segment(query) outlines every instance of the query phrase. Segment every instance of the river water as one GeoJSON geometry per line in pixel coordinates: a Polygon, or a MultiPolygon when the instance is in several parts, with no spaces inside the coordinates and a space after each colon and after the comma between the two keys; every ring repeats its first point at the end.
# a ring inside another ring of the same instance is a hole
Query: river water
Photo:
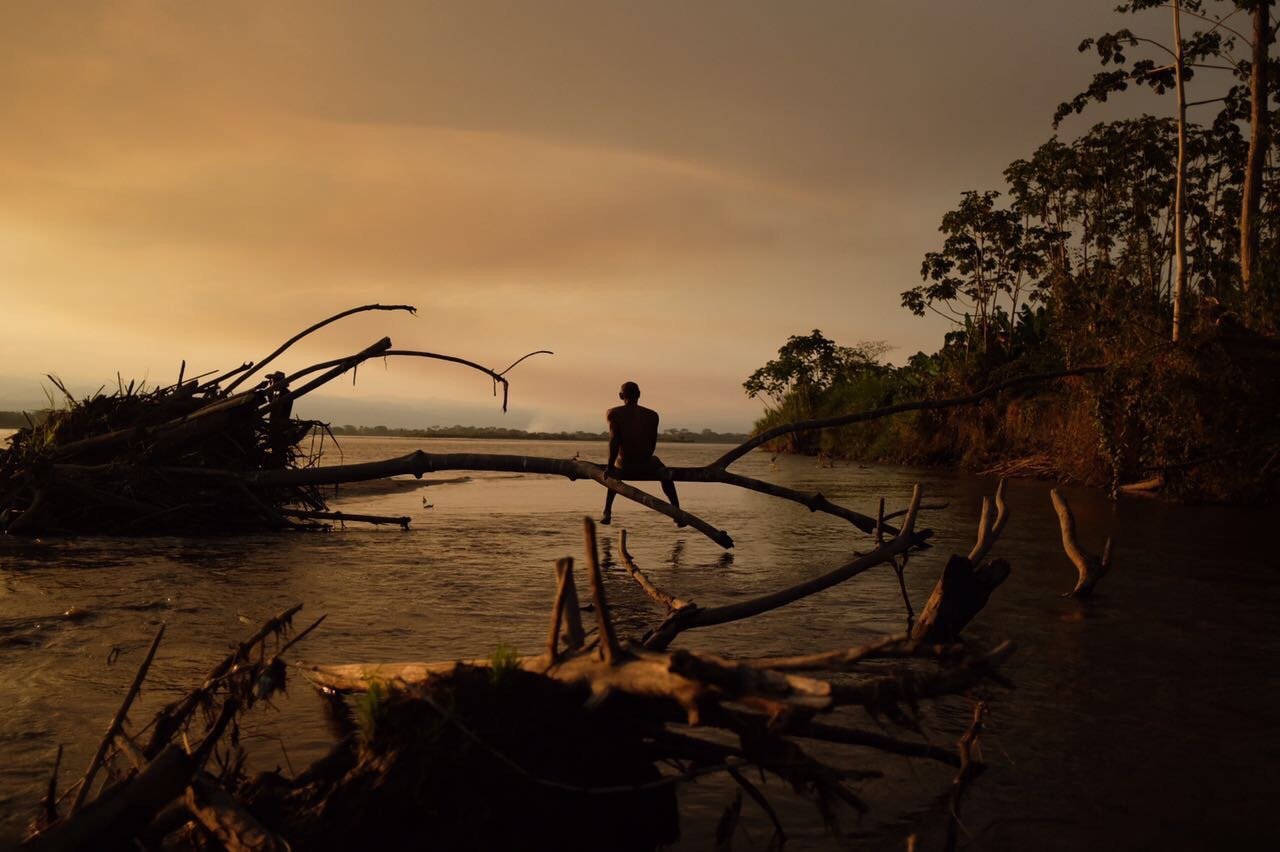
{"type": "MultiPolygon", "coordinates": [[[[1098,550],[1107,531],[1116,535],[1114,569],[1088,603],[1059,597],[1073,585],[1074,570],[1063,554],[1046,484],[1018,481],[1008,484],[1009,524],[993,554],[1010,560],[1015,570],[969,630],[973,640],[1015,639],[1020,649],[1006,670],[1017,689],[989,688],[992,711],[982,755],[989,765],[964,803],[965,844],[974,849],[1212,849],[1275,835],[1280,825],[1272,770],[1280,756],[1277,560],[1268,537],[1276,512],[1178,506],[1137,498],[1110,503],[1094,492],[1068,489],[1084,543],[1098,550]]],[[[40,796],[56,747],[64,744],[64,783],[81,773],[159,623],[168,629],[133,718],[141,725],[159,705],[190,687],[230,645],[271,614],[297,601],[306,604],[298,624],[326,612],[325,624],[296,649],[299,657],[322,663],[487,657],[500,642],[537,653],[545,639],[556,557],[582,553],[581,517],[599,512],[603,492],[593,483],[538,476],[466,473],[418,490],[339,495],[333,506],[349,511],[412,516],[411,530],[352,528],[326,533],[207,538],[10,540],[0,537],[0,838],[17,834],[40,796]]],[[[612,531],[626,526],[635,559],[661,587],[704,604],[728,603],[809,578],[847,560],[868,539],[845,523],[769,497],[715,484],[681,484],[682,504],[735,537],[732,553],[620,498],[612,531]]],[[[756,452],[733,469],[799,489],[818,489],[835,501],[872,515],[880,495],[894,508],[904,506],[914,481],[949,508],[924,513],[920,526],[934,529],[934,549],[911,560],[906,580],[918,609],[949,554],[971,547],[980,501],[995,482],[945,471],[851,464],[824,469],[812,459],[756,452]]],[[[824,758],[885,773],[857,787],[872,809],[865,817],[844,813],[839,835],[824,830],[811,807],[774,780],[766,784],[792,837],[787,849],[900,848],[910,824],[937,828],[951,771],[941,765],[810,743],[824,758]]],[[[677,645],[734,654],[798,653],[855,645],[905,626],[893,572],[880,568],[812,598],[746,622],[685,633],[677,645]]],[[[252,713],[245,738],[256,767],[299,770],[328,746],[319,700],[305,683],[295,679],[287,697],[252,713]]],[[[414,450],[509,453],[604,460],[601,443],[346,438],[329,463],[384,459],[414,450]]],[[[707,849],[716,819],[732,794],[731,782],[713,777],[682,788],[683,849],[707,849]]],[[[625,633],[638,633],[659,615],[615,563],[613,542],[605,547],[608,592],[625,633]]],[[[955,698],[926,713],[923,732],[934,742],[951,744],[967,724],[969,705],[955,698]]],[[[705,464],[725,447],[663,444],[658,451],[670,465],[705,464]]],[[[766,843],[769,824],[750,801],[744,806],[745,848],[766,843]]]]}

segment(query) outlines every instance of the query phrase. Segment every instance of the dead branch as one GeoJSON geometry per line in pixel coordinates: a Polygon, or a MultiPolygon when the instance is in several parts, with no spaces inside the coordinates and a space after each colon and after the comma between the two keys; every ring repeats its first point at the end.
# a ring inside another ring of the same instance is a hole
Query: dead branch
{"type": "Polygon", "coordinates": [[[137,774],[105,789],[77,813],[53,824],[43,831],[28,838],[19,848],[28,852],[72,852],[76,850],[117,848],[142,831],[162,808],[181,795],[196,768],[192,760],[179,746],[169,746],[156,756],[137,774]]]}
{"type": "MultiPolygon", "coordinates": [[[[254,485],[268,487],[321,485],[370,480],[408,474],[420,477],[426,473],[462,470],[476,470],[542,474],[562,476],[571,480],[590,479],[610,490],[693,528],[725,548],[733,547],[732,538],[725,531],[715,528],[701,518],[631,486],[616,477],[605,477],[603,466],[584,460],[492,454],[455,454],[418,451],[405,456],[374,462],[309,468],[239,472],[202,469],[164,468],[172,474],[208,477],[238,477],[254,485]]],[[[717,482],[755,490],[800,503],[811,509],[843,518],[868,533],[875,531],[876,519],[833,504],[820,494],[809,495],[707,466],[702,468],[667,468],[664,473],[641,477],[626,476],[628,481],[655,481],[667,476],[674,481],[717,482]]],[[[888,525],[884,528],[891,533],[899,531],[888,525]]]]}
{"type": "Polygon", "coordinates": [[[595,611],[597,616],[601,656],[606,665],[613,665],[620,661],[622,653],[611,619],[602,577],[594,521],[589,517],[585,517],[583,524],[588,563],[589,579],[595,611]]]}
{"type": "Polygon", "coordinates": [[[39,824],[41,830],[59,819],[58,808],[58,778],[64,749],[63,745],[59,744],[44,797],[41,802],[39,824]]]}
{"type": "Polygon", "coordinates": [[[161,623],[144,658],[139,666],[122,702],[103,737],[85,774],[70,808],[71,814],[75,814],[83,805],[92,786],[94,778],[117,732],[121,730],[130,707],[137,696],[165,632],[165,624],[161,623]]]}
{"type": "Polygon", "coordinates": [[[823,670],[832,671],[855,670],[859,663],[869,660],[894,659],[931,659],[943,662],[959,659],[966,652],[963,644],[930,644],[912,638],[907,634],[899,634],[857,647],[805,655],[777,657],[741,658],[739,662],[756,667],[767,668],[780,671],[810,671],[823,670]]]}
{"type": "Polygon", "coordinates": [[[912,705],[923,699],[960,692],[972,686],[1001,665],[1016,649],[1016,645],[1007,639],[988,652],[975,654],[966,658],[956,665],[941,671],[922,674],[906,673],[887,676],[853,684],[832,684],[833,703],[861,705],[876,712],[890,705],[903,703],[912,705]]]}
{"type": "Polygon", "coordinates": [[[585,644],[585,635],[581,620],[581,612],[575,583],[573,577],[573,568],[574,562],[572,557],[565,557],[557,561],[556,566],[558,582],[562,584],[565,590],[562,606],[563,629],[562,634],[567,651],[576,651],[585,644]]]}
{"type": "Polygon", "coordinates": [[[407,305],[390,305],[370,304],[349,309],[338,313],[307,328],[290,338],[265,358],[259,361],[225,389],[224,393],[229,394],[249,377],[263,368],[299,340],[308,335],[338,320],[357,313],[372,311],[406,311],[412,314],[416,314],[416,307],[407,305]]]}
{"type": "Polygon", "coordinates": [[[1077,538],[1074,516],[1066,500],[1057,489],[1052,489],[1049,493],[1059,520],[1064,551],[1076,568],[1078,573],[1077,583],[1068,596],[1081,597],[1090,596],[1098,582],[1107,574],[1111,566],[1111,538],[1107,537],[1101,557],[1084,550],[1077,538]]]}
{"type": "Polygon", "coordinates": [[[984,497],[976,542],[968,557],[969,561],[976,565],[983,561],[1002,533],[1008,517],[1004,495],[1006,480],[1000,479],[995,494],[994,503],[997,513],[995,519],[990,519],[991,501],[984,497]]]}
{"type": "Polygon", "coordinates": [[[650,598],[662,606],[669,612],[679,610],[692,605],[692,603],[673,596],[655,586],[635,563],[627,548],[627,530],[621,529],[619,535],[619,548],[625,567],[631,576],[650,598]]]}
{"type": "Polygon", "coordinates": [[[341,511],[324,511],[289,509],[283,509],[280,514],[311,520],[330,520],[340,523],[353,522],[368,523],[376,525],[391,524],[398,525],[407,530],[411,521],[410,516],[383,516],[364,514],[348,513],[341,511]]]}
{"type": "Polygon", "coordinates": [[[289,390],[281,395],[282,400],[294,401],[298,398],[354,369],[365,361],[385,354],[392,346],[391,340],[388,336],[383,338],[359,352],[338,361],[336,365],[327,370],[317,377],[307,382],[300,387],[289,390]]]}
{"type": "Polygon", "coordinates": [[[971,723],[958,742],[957,747],[960,765],[959,771],[952,782],[948,802],[949,817],[947,834],[944,849],[948,852],[955,852],[959,832],[962,827],[960,821],[960,808],[963,796],[972,779],[982,765],[975,760],[973,753],[981,734],[988,709],[984,701],[976,701],[971,723]]]}
{"type": "Polygon", "coordinates": [[[503,390],[502,411],[506,413],[508,406],[509,382],[504,375],[524,360],[538,354],[555,354],[549,350],[538,350],[522,356],[500,373],[471,361],[453,356],[439,354],[427,352],[403,350],[390,350],[385,355],[392,356],[405,356],[429,358],[447,361],[464,365],[480,371],[490,376],[495,383],[495,391],[497,383],[501,385],[503,390]]]}
{"type": "Polygon", "coordinates": [[[477,470],[558,475],[572,480],[590,479],[621,495],[693,528],[726,549],[733,546],[732,538],[724,531],[715,528],[699,517],[611,477],[605,477],[602,465],[573,459],[554,459],[541,457],[488,454],[437,454],[419,451],[402,457],[375,462],[296,469],[238,472],[201,469],[166,468],[168,472],[180,475],[239,478],[254,485],[271,487],[334,484],[385,478],[408,473],[418,477],[431,472],[457,470],[477,470]]]}
{"type": "Polygon", "coordinates": [[[565,560],[561,559],[556,563],[557,581],[557,589],[553,605],[551,627],[548,637],[546,655],[552,665],[558,660],[558,646],[562,628],[562,619],[569,586],[573,583],[571,568],[565,564],[565,560]]]}
{"type": "MultiPolygon", "coordinates": [[[[542,354],[555,354],[549,350],[539,350],[528,353],[515,361],[503,371],[498,372],[472,361],[454,356],[422,351],[390,349],[381,353],[381,357],[413,357],[440,360],[464,365],[488,375],[496,385],[501,384],[503,391],[503,403],[502,410],[506,413],[508,405],[509,381],[505,376],[508,372],[521,362],[532,356],[542,354]]],[[[331,368],[343,363],[348,359],[334,359],[306,367],[288,376],[286,382],[290,384],[299,379],[314,372],[331,368]]]]}
{"type": "Polygon", "coordinates": [[[752,725],[764,724],[769,725],[775,733],[820,741],[872,748],[884,752],[911,757],[923,757],[953,766],[959,766],[959,758],[951,751],[929,743],[903,740],[877,733],[817,721],[804,715],[794,714],[773,718],[721,706],[716,713],[741,717],[752,725]]]}
{"type": "Polygon", "coordinates": [[[823,575],[776,592],[738,603],[717,607],[704,608],[689,606],[671,613],[644,641],[645,648],[659,649],[667,647],[678,634],[686,630],[740,620],[775,609],[834,586],[906,552],[932,536],[932,530],[926,530],[916,533],[914,527],[920,500],[920,490],[917,485],[913,492],[912,504],[901,529],[893,539],[865,555],[857,558],[823,575]]]}
{"type": "Polygon", "coordinates": [[[1003,478],[997,487],[994,502],[996,517],[991,517],[992,501],[984,497],[975,544],[967,557],[951,556],[912,630],[912,638],[923,643],[953,643],[957,641],[963,628],[984,608],[993,592],[1009,575],[1011,568],[1006,560],[985,560],[1002,533],[1009,516],[1004,497],[1005,482],[1003,478]]]}
{"type": "Polygon", "coordinates": [[[302,609],[302,604],[297,604],[269,619],[255,632],[209,671],[203,684],[160,710],[150,725],[154,730],[143,753],[150,759],[159,753],[206,698],[212,689],[240,663],[249,659],[249,653],[270,636],[283,631],[292,621],[293,616],[302,609]]]}
{"type": "Polygon", "coordinates": [[[289,845],[266,827],[234,798],[212,779],[202,774],[197,774],[185,792],[184,803],[191,815],[229,852],[284,852],[289,849],[289,845]]]}

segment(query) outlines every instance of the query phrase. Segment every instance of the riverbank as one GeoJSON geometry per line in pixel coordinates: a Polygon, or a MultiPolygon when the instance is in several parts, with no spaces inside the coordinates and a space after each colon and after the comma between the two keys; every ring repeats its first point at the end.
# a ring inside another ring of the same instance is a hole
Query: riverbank
{"type": "MultiPolygon", "coordinates": [[[[1067,377],[1006,392],[975,405],[912,412],[835,429],[785,436],[765,446],[772,451],[855,461],[947,467],[967,472],[1027,477],[1099,487],[1113,493],[1135,483],[1181,501],[1238,503],[1275,502],[1280,492],[1280,341],[1235,327],[1213,327],[1175,345],[1167,345],[1112,361],[1099,375],[1067,377]]],[[[784,422],[834,416],[851,410],[874,409],[920,398],[934,400],[963,396],[1019,375],[1063,367],[1062,363],[1019,359],[990,366],[939,354],[897,370],[876,365],[838,380],[820,390],[793,390],[756,425],[757,433],[784,422]]]]}

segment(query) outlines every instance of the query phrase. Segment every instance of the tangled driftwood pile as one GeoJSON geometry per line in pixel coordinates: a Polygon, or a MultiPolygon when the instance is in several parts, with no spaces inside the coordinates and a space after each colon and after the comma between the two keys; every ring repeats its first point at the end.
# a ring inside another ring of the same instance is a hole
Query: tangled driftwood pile
{"type": "MultiPolygon", "coordinates": [[[[987,679],[1004,682],[997,669],[1014,650],[1011,642],[980,649],[956,635],[985,602],[945,578],[961,569],[987,578],[987,595],[1008,573],[1008,564],[986,558],[1008,519],[1001,490],[979,525],[978,541],[968,557],[953,556],[930,603],[906,633],[859,647],[784,657],[741,659],[666,647],[684,630],[752,617],[887,563],[898,570],[932,535],[916,526],[921,500],[917,487],[900,529],[886,541],[881,520],[876,549],[810,582],[723,607],[701,607],[655,587],[621,543],[626,572],[667,614],[651,631],[630,641],[616,635],[591,520],[584,521],[589,607],[580,606],[572,559],[560,559],[546,646],[540,654],[499,653],[482,660],[341,665],[291,664],[328,694],[361,693],[349,731],[318,763],[290,779],[272,771],[249,776],[237,733],[241,714],[286,684],[285,651],[320,622],[286,642],[282,636],[299,607],[274,617],[210,671],[203,684],[167,706],[141,731],[128,728],[128,712],[164,630],[155,640],[85,776],[60,794],[55,768],[37,827],[23,848],[46,850],[101,848],[347,849],[373,843],[479,849],[554,844],[565,849],[650,849],[678,836],[675,786],[708,773],[726,773],[774,822],[778,841],[785,830],[765,793],[745,772],[750,768],[776,776],[812,799],[832,826],[843,806],[861,812],[868,807],[858,786],[878,773],[836,764],[802,745],[829,742],[939,762],[957,769],[949,797],[946,843],[954,846],[962,793],[979,768],[976,746],[987,704],[971,691],[987,679]],[[915,731],[925,702],[951,695],[971,695],[974,719],[955,751],[884,731],[884,724],[915,731]],[[875,729],[823,718],[839,708],[863,708],[875,729]],[[583,626],[584,610],[594,621],[594,632],[583,626]],[[96,775],[110,779],[93,795],[96,775]]],[[[740,798],[722,824],[726,845],[741,807],[740,798]]],[[[340,717],[350,708],[335,696],[340,717]]]]}
{"type": "Polygon", "coordinates": [[[413,306],[374,304],[343,311],[301,331],[258,362],[247,362],[223,375],[186,378],[184,361],[175,384],[147,390],[133,382],[79,401],[54,376],[49,377],[67,403],[17,433],[0,453],[0,529],[12,535],[89,532],[130,535],[313,526],[340,519],[407,525],[409,519],[331,514],[316,484],[279,475],[304,472],[318,463],[318,452],[303,451],[298,442],[321,424],[291,417],[294,401],[351,371],[371,358],[400,356],[444,360],[482,371],[501,387],[506,410],[508,381],[504,375],[524,357],[500,372],[454,356],[414,350],[396,350],[385,337],[353,355],[304,367],[287,376],[278,372],[252,385],[251,379],[303,337],[344,317],[367,311],[414,311],[413,306]],[[278,475],[273,480],[259,477],[264,471],[278,475]]]}

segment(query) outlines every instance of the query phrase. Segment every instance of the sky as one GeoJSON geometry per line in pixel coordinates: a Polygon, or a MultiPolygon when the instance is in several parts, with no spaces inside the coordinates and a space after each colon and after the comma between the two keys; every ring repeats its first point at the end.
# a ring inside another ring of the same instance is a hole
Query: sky
{"type": "MultiPolygon", "coordinates": [[[[8,0],[0,47],[0,409],[43,405],[44,374],[57,373],[79,394],[129,378],[171,382],[185,358],[188,376],[260,358],[293,333],[330,314],[363,303],[414,304],[417,316],[377,313],[351,318],[303,341],[280,364],[287,370],[357,351],[387,334],[398,348],[446,352],[500,368],[531,349],[553,349],[512,372],[512,409],[504,416],[485,376],[452,365],[413,361],[375,362],[299,404],[299,413],[343,423],[425,426],[470,423],[533,429],[598,429],[623,380],[636,380],[665,427],[746,430],[761,411],[741,385],[790,336],[817,328],[840,343],[886,340],[893,362],[939,346],[945,326],[900,308],[900,293],[918,283],[921,257],[938,246],[937,222],[965,190],[999,187],[1002,168],[1049,137],[1055,104],[1078,92],[1098,66],[1075,49],[1081,38],[1133,22],[1113,14],[1114,0],[816,0],[349,2],[59,2],[8,0]]],[[[1109,115],[1100,109],[1063,126],[1068,137],[1109,115]]],[[[1144,22],[1163,37],[1164,17],[1144,22]]]]}

